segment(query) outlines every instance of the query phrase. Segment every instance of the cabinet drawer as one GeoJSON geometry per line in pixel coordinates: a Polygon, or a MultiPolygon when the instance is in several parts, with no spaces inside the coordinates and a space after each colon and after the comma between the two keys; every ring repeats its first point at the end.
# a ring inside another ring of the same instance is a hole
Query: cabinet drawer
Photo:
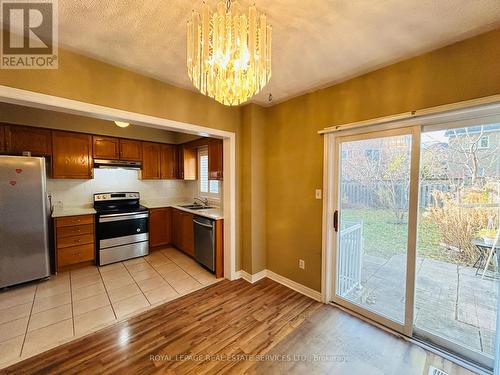
{"type": "Polygon", "coordinates": [[[76,236],[67,237],[63,238],[58,238],[57,243],[57,248],[59,249],[68,247],[81,245],[86,244],[93,244],[94,242],[94,234],[92,233],[93,234],[88,234],[76,236]]]}
{"type": "Polygon", "coordinates": [[[74,236],[77,236],[87,234],[93,234],[94,232],[94,225],[92,224],[86,224],[84,225],[78,225],[74,226],[60,227],[57,231],[57,237],[58,241],[63,238],[74,236]]]}
{"type": "Polygon", "coordinates": [[[70,247],[58,250],[58,254],[57,258],[58,262],[58,267],[61,267],[73,264],[82,263],[80,262],[90,261],[94,260],[95,256],[94,245],[92,244],[86,244],[86,245],[70,247]]]}
{"type": "Polygon", "coordinates": [[[81,215],[77,216],[61,217],[56,219],[56,227],[62,227],[73,226],[78,225],[93,224],[94,220],[94,216],[92,215],[81,215]]]}

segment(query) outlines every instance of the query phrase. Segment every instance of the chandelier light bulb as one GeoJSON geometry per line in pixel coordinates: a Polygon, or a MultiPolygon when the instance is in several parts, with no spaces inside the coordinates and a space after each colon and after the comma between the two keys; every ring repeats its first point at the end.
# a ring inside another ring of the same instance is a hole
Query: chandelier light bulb
{"type": "Polygon", "coordinates": [[[189,78],[197,89],[203,94],[208,96],[225,105],[238,105],[246,101],[262,90],[271,78],[271,50],[272,28],[267,22],[267,17],[263,14],[259,14],[255,6],[249,7],[248,14],[241,13],[238,3],[230,1],[219,1],[215,12],[211,13],[207,4],[203,3],[201,12],[193,11],[192,17],[187,23],[187,65],[189,78]]]}

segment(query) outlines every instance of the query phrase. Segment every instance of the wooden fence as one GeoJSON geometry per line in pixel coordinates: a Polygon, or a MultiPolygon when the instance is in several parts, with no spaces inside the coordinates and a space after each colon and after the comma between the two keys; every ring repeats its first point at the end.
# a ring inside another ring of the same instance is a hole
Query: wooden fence
{"type": "MultiPolygon", "coordinates": [[[[368,186],[355,182],[343,182],[341,187],[343,206],[354,207],[366,207],[387,208],[388,204],[380,198],[380,192],[388,188],[388,182],[379,182],[374,185],[368,186]]],[[[419,205],[423,208],[431,206],[433,203],[432,191],[436,190],[448,192],[450,188],[449,184],[438,182],[424,182],[420,185],[419,198],[419,205]]],[[[394,187],[395,195],[398,209],[407,209],[408,197],[408,192],[401,183],[397,183],[394,187]]]]}

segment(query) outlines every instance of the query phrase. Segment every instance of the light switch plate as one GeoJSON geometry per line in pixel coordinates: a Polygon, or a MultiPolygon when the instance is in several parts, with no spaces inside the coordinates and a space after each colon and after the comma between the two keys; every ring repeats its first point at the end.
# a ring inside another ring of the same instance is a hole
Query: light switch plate
{"type": "Polygon", "coordinates": [[[315,194],[315,198],[318,199],[322,199],[322,190],[320,189],[316,189],[315,194]]]}
{"type": "Polygon", "coordinates": [[[305,261],[301,259],[299,259],[299,268],[304,269],[305,269],[305,261]]]}

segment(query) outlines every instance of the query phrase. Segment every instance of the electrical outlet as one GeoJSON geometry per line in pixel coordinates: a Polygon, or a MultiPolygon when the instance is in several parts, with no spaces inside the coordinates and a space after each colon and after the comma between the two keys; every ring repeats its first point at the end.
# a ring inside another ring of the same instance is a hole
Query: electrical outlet
{"type": "Polygon", "coordinates": [[[322,190],[320,189],[316,189],[315,194],[315,198],[319,200],[322,199],[322,190]]]}
{"type": "Polygon", "coordinates": [[[301,259],[300,258],[298,264],[300,269],[305,269],[305,261],[301,259]]]}

